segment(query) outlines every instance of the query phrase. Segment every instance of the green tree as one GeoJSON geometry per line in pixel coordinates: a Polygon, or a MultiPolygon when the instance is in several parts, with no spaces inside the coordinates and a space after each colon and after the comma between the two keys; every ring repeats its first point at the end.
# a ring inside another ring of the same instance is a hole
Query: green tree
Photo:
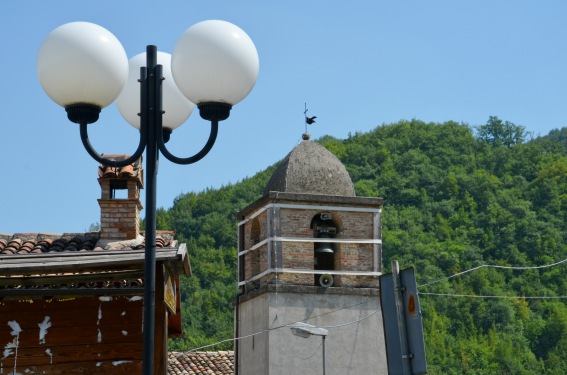
{"type": "MultiPolygon", "coordinates": [[[[432,123],[414,120],[382,125],[367,133],[355,133],[342,140],[328,135],[318,140],[341,160],[349,172],[359,196],[383,196],[383,261],[386,266],[395,258],[403,267],[416,266],[418,285],[443,278],[486,264],[509,266],[540,266],[564,259],[567,254],[567,128],[553,131],[548,135],[527,140],[529,134],[521,126],[491,116],[485,125],[474,127],[454,122],[432,123]]],[[[429,370],[429,374],[565,374],[567,366],[567,306],[565,300],[447,297],[420,294],[429,370]]],[[[187,243],[194,276],[181,280],[182,313],[185,338],[171,341],[171,349],[184,350],[232,338],[232,301],[236,294],[236,212],[260,197],[276,164],[236,184],[180,195],[169,210],[158,210],[159,229],[176,230],[178,240],[187,243]]],[[[567,295],[565,263],[554,267],[525,270],[511,270],[484,268],[422,288],[419,292],[501,297],[543,296],[554,297],[567,295]]],[[[229,342],[207,350],[228,349],[233,345],[229,342]]]]}
{"type": "Polygon", "coordinates": [[[479,140],[486,142],[492,146],[500,146],[511,147],[522,143],[525,141],[527,134],[524,126],[518,125],[508,121],[503,121],[495,116],[490,116],[486,124],[477,127],[477,136],[479,140]]]}

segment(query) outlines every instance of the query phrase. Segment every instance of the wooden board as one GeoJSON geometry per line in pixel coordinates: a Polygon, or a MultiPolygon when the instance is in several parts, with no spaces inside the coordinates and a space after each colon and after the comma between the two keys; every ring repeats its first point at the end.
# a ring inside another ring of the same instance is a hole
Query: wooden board
{"type": "Polygon", "coordinates": [[[78,374],[113,374],[140,373],[143,348],[142,324],[143,300],[138,297],[95,297],[87,298],[20,300],[0,301],[0,346],[4,351],[0,359],[0,366],[5,373],[78,374]]]}

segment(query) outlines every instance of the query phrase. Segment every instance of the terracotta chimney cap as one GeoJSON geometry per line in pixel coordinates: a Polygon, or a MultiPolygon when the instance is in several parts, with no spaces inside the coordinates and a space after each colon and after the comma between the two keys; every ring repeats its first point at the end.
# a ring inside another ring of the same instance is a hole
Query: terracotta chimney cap
{"type": "MultiPolygon", "coordinates": [[[[101,164],[98,169],[98,174],[99,178],[105,178],[128,177],[139,177],[141,169],[142,157],[141,157],[133,163],[122,167],[118,167],[101,164]]],[[[119,161],[127,159],[130,155],[120,154],[114,154],[112,155],[104,155],[105,158],[119,161]]]]}

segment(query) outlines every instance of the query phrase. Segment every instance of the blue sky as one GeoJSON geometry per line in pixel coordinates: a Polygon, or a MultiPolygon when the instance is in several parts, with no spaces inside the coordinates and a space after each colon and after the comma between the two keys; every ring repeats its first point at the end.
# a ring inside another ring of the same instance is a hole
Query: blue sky
{"type": "MultiPolygon", "coordinates": [[[[0,12],[4,72],[0,92],[0,125],[2,181],[0,185],[0,233],[45,232],[81,232],[99,220],[97,163],[88,156],[80,141],[78,127],[67,120],[65,111],[46,96],[36,78],[36,55],[43,40],[56,26],[73,21],[89,21],[107,28],[121,41],[129,57],[145,51],[146,44],[156,44],[159,50],[170,53],[185,28],[205,19],[222,19],[236,24],[248,33],[257,46],[260,60],[260,75],[251,95],[233,108],[230,118],[221,124],[217,144],[205,159],[191,166],[174,165],[162,157],[158,178],[158,206],[169,208],[179,194],[237,182],[280,160],[299,142],[304,129],[303,114],[305,102],[318,123],[308,129],[314,138],[327,134],[344,139],[349,133],[369,131],[379,125],[406,119],[440,122],[453,120],[474,126],[484,124],[491,114],[520,125],[536,135],[546,135],[550,130],[567,126],[567,2],[558,0],[536,1],[509,0],[489,1],[305,1],[217,1],[107,1],[5,1],[0,12]]],[[[91,140],[97,151],[107,153],[133,153],[139,136],[120,116],[114,104],[104,109],[98,122],[89,127],[91,140]]],[[[202,147],[207,135],[208,124],[194,113],[187,123],[173,133],[169,148],[179,156],[189,156],[202,147]]]]}

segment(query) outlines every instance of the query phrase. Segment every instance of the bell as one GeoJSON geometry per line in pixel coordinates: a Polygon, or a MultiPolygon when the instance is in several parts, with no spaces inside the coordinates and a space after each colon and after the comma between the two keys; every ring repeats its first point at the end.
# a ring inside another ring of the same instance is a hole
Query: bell
{"type": "MultiPolygon", "coordinates": [[[[333,243],[325,242],[318,242],[315,244],[315,248],[314,250],[315,254],[322,253],[334,253],[334,245],[333,243]]],[[[319,228],[319,238],[332,238],[329,232],[327,227],[321,227],[323,228],[319,228]]]]}
{"type": "Polygon", "coordinates": [[[334,252],[333,245],[332,243],[320,242],[318,243],[316,243],[315,248],[314,250],[315,254],[325,253],[329,253],[333,254],[334,252]]]}

